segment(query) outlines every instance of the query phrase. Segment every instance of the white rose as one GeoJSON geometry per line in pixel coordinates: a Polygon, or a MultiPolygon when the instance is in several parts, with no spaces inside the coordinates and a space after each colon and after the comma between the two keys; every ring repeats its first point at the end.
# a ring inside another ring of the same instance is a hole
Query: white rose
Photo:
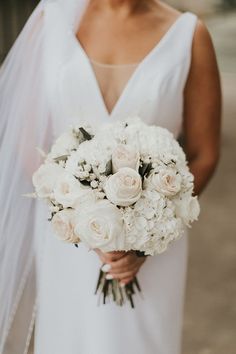
{"type": "Polygon", "coordinates": [[[63,174],[65,175],[61,175],[57,180],[54,189],[53,188],[55,200],[65,208],[72,207],[72,208],[76,206],[81,198],[86,198],[86,197],[88,193],[88,188],[82,186],[80,182],[74,177],[66,173],[63,174]]]}
{"type": "Polygon", "coordinates": [[[81,165],[81,158],[78,153],[78,151],[73,151],[68,158],[66,162],[65,169],[67,172],[77,177],[79,177],[83,171],[84,171],[82,166],[81,165]]]}
{"type": "Polygon", "coordinates": [[[138,152],[133,148],[124,144],[119,144],[115,149],[112,154],[112,165],[113,173],[116,173],[120,168],[124,167],[128,167],[138,171],[139,165],[139,161],[140,157],[139,152],[138,152]]]}
{"type": "Polygon", "coordinates": [[[149,189],[153,189],[164,195],[168,197],[176,194],[180,191],[181,187],[181,183],[182,179],[180,175],[180,174],[175,173],[177,172],[171,169],[165,168],[164,169],[160,169],[158,172],[154,170],[146,180],[145,178],[145,182],[144,184],[145,188],[149,189]]]}
{"type": "Polygon", "coordinates": [[[187,191],[191,189],[191,190],[193,189],[194,181],[194,177],[192,173],[185,167],[185,169],[183,169],[180,171],[182,176],[182,186],[183,190],[187,191]]]}
{"type": "Polygon", "coordinates": [[[106,200],[100,200],[95,203],[88,205],[77,210],[77,215],[75,228],[75,232],[81,240],[89,247],[93,249],[98,248],[105,252],[124,249],[124,237],[122,215],[118,208],[106,200]]]}
{"type": "Polygon", "coordinates": [[[76,149],[77,149],[79,145],[79,141],[75,136],[72,131],[68,131],[59,136],[52,147],[49,156],[50,158],[54,158],[65,155],[70,154],[71,150],[76,149]]]}
{"type": "Polygon", "coordinates": [[[79,237],[74,233],[74,220],[75,214],[74,210],[69,209],[65,209],[55,214],[52,219],[52,225],[55,232],[57,236],[60,240],[72,243],[79,243],[80,241],[79,237]]]}
{"type": "Polygon", "coordinates": [[[120,206],[128,206],[134,203],[140,198],[142,190],[142,181],[140,175],[136,171],[132,169],[127,167],[122,167],[124,168],[120,168],[118,172],[108,178],[105,184],[104,188],[106,195],[107,199],[111,201],[114,204],[120,206]]]}
{"type": "Polygon", "coordinates": [[[174,201],[176,206],[176,216],[181,218],[185,224],[185,225],[190,226],[190,223],[198,219],[200,212],[200,206],[198,200],[196,196],[194,198],[191,194],[187,193],[182,195],[179,199],[174,201]]]}
{"type": "Polygon", "coordinates": [[[51,163],[49,164],[45,164],[41,165],[37,171],[33,174],[32,180],[37,194],[39,198],[48,198],[50,197],[56,182],[59,177],[64,173],[64,169],[60,166],[56,164],[51,163]]]}

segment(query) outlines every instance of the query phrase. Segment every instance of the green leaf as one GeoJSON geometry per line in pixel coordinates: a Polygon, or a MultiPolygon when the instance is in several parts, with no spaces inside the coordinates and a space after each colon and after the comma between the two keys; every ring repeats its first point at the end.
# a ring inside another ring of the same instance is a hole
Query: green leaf
{"type": "Polygon", "coordinates": [[[53,212],[52,211],[51,216],[52,217],[48,218],[48,222],[49,220],[51,222],[53,218],[56,213],[57,212],[53,212]]]}
{"type": "Polygon", "coordinates": [[[57,162],[62,161],[66,161],[69,156],[70,155],[64,155],[54,158],[54,161],[57,162]]]}
{"type": "Polygon", "coordinates": [[[80,183],[85,186],[90,186],[90,182],[86,180],[80,180],[80,183]]]}
{"type": "Polygon", "coordinates": [[[109,160],[106,165],[105,175],[108,176],[112,173],[112,160],[109,160]]]}
{"type": "Polygon", "coordinates": [[[91,140],[93,137],[94,136],[90,134],[82,127],[79,128],[79,129],[83,136],[85,140],[91,140]]]}
{"type": "Polygon", "coordinates": [[[152,168],[152,164],[151,162],[149,163],[143,163],[139,168],[139,174],[140,174],[142,178],[150,172],[152,168]]]}

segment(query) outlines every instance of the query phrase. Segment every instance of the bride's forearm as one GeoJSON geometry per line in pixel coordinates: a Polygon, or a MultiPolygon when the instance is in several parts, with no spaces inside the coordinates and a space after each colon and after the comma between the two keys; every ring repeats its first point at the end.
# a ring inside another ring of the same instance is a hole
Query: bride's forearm
{"type": "Polygon", "coordinates": [[[218,157],[215,158],[210,160],[203,159],[201,156],[190,161],[189,166],[190,170],[194,176],[194,194],[196,195],[200,195],[203,190],[204,190],[208,183],[214,173],[218,163],[218,157]]]}

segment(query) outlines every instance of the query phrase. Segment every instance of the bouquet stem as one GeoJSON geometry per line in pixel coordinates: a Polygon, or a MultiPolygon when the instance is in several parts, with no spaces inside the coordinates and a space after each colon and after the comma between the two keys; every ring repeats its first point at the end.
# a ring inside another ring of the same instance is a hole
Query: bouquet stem
{"type": "Polygon", "coordinates": [[[135,308],[133,297],[137,291],[141,293],[141,289],[137,277],[136,277],[129,283],[122,287],[117,279],[106,279],[106,274],[100,268],[100,271],[96,287],[95,294],[99,294],[99,302],[101,302],[101,296],[102,298],[102,304],[106,304],[108,299],[114,302],[119,306],[123,306],[127,301],[130,303],[131,308],[135,308]]]}

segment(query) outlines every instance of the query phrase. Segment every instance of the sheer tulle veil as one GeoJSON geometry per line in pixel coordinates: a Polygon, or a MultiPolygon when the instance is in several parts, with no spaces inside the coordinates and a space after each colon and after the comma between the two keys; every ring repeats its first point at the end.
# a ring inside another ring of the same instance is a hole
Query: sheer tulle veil
{"type": "Polygon", "coordinates": [[[63,8],[63,16],[66,16],[72,27],[77,25],[89,0],[45,0],[40,2],[32,14],[8,55],[0,70],[0,194],[1,205],[0,224],[0,353],[14,353],[21,354],[26,353],[33,326],[37,291],[35,277],[35,209],[38,203],[32,199],[25,198],[21,195],[32,191],[31,175],[40,163],[40,157],[36,150],[37,145],[47,151],[52,139],[50,112],[50,107],[45,90],[45,83],[47,79],[47,63],[45,56],[47,38],[56,26],[52,21],[47,19],[47,11],[53,12],[58,6],[63,8]],[[18,320],[20,321],[9,351],[8,339],[16,326],[18,320]]]}

